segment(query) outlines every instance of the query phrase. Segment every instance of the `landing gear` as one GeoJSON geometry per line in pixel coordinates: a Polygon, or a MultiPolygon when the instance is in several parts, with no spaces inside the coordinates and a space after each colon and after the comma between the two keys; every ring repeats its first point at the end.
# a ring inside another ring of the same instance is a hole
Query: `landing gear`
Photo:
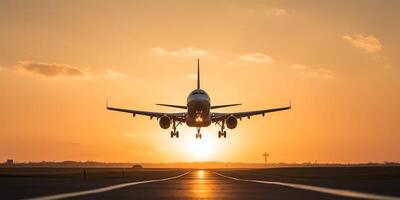
{"type": "Polygon", "coordinates": [[[176,131],[177,126],[181,125],[181,122],[178,122],[177,125],[175,120],[173,120],[173,127],[172,127],[173,129],[170,133],[171,138],[173,138],[175,136],[177,138],[179,138],[179,131],[176,131]]]}
{"type": "Polygon", "coordinates": [[[171,131],[170,134],[171,134],[171,138],[173,138],[175,135],[177,139],[178,137],[179,139],[179,131],[171,131]]]}
{"type": "Polygon", "coordinates": [[[223,137],[226,138],[227,134],[225,130],[224,132],[225,126],[225,120],[222,120],[221,123],[217,122],[215,123],[218,124],[221,128],[220,132],[219,130],[218,132],[218,136],[219,138],[223,137]]]}
{"type": "Polygon", "coordinates": [[[201,139],[202,137],[201,133],[200,132],[200,127],[195,128],[197,129],[196,139],[199,139],[197,138],[201,139]]]}
{"type": "Polygon", "coordinates": [[[226,138],[226,131],[218,131],[218,136],[219,138],[223,137],[226,138]]]}

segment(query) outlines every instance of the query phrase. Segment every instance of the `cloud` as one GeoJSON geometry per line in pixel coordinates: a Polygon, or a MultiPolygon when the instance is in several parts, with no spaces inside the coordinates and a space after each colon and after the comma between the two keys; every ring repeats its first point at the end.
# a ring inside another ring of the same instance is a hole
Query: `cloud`
{"type": "Polygon", "coordinates": [[[239,56],[239,59],[243,61],[259,63],[270,64],[271,64],[275,61],[269,56],[261,53],[250,53],[252,54],[247,54],[239,56]]]}
{"type": "Polygon", "coordinates": [[[71,65],[52,63],[36,62],[26,61],[22,61],[18,63],[17,68],[32,73],[37,74],[48,77],[82,77],[86,76],[86,72],[85,72],[77,67],[69,66],[71,65]]]}
{"type": "Polygon", "coordinates": [[[164,147],[159,147],[155,149],[159,152],[167,152],[168,148],[164,147]]]}
{"type": "Polygon", "coordinates": [[[99,72],[91,72],[87,70],[84,70],[78,67],[71,66],[66,64],[52,63],[39,62],[27,61],[20,61],[16,65],[9,69],[14,70],[31,73],[35,75],[39,75],[46,78],[54,78],[58,77],[67,78],[71,78],[75,77],[82,78],[89,80],[98,79],[113,80],[117,80],[122,79],[127,77],[127,75],[116,71],[112,69],[105,69],[99,72]]]}
{"type": "Polygon", "coordinates": [[[126,135],[124,136],[131,138],[136,138],[137,135],[132,133],[127,132],[123,134],[126,135]]]}
{"type": "Polygon", "coordinates": [[[352,36],[347,35],[343,36],[343,38],[344,40],[349,42],[355,46],[356,47],[364,50],[370,53],[375,53],[381,51],[383,47],[380,41],[375,37],[371,35],[367,36],[364,36],[360,34],[355,34],[352,36]]]}
{"type": "Polygon", "coordinates": [[[188,73],[187,78],[192,79],[197,79],[197,75],[195,74],[189,74],[188,73]]]}
{"type": "Polygon", "coordinates": [[[104,73],[102,75],[105,79],[109,80],[113,80],[122,79],[127,77],[127,75],[116,71],[111,69],[104,69],[104,73]]]}
{"type": "Polygon", "coordinates": [[[284,9],[280,8],[270,8],[266,10],[266,13],[270,15],[283,16],[284,16],[288,15],[288,11],[284,9]]]}
{"type": "Polygon", "coordinates": [[[151,51],[156,54],[165,56],[169,56],[186,57],[197,57],[206,55],[208,53],[205,50],[193,47],[189,47],[183,48],[177,51],[169,51],[165,49],[158,47],[154,47],[156,48],[151,48],[151,51]]]}
{"type": "Polygon", "coordinates": [[[321,68],[317,69],[313,69],[308,67],[304,65],[296,64],[295,64],[290,67],[293,69],[300,71],[302,75],[310,77],[320,78],[330,80],[336,79],[336,77],[332,71],[328,69],[321,68]]]}
{"type": "Polygon", "coordinates": [[[295,64],[290,67],[294,69],[299,69],[303,70],[308,69],[308,67],[304,65],[295,64]]]}

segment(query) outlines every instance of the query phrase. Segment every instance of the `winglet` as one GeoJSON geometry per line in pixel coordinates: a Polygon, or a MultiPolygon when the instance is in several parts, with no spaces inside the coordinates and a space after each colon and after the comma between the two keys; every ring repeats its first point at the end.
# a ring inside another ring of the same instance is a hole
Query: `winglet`
{"type": "Polygon", "coordinates": [[[108,99],[107,97],[106,103],[106,107],[108,110],[109,106],[108,99]]]}
{"type": "Polygon", "coordinates": [[[197,89],[200,89],[200,70],[199,61],[199,57],[198,59],[197,62],[198,60],[197,65],[197,89]]]}
{"type": "Polygon", "coordinates": [[[291,99],[289,99],[289,109],[291,109],[291,99]]]}

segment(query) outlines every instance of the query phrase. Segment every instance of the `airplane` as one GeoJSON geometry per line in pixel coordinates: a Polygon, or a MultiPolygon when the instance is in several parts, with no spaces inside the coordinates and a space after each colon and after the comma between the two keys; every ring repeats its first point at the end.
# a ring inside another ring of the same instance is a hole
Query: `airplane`
{"type": "Polygon", "coordinates": [[[211,125],[211,123],[215,123],[215,125],[219,125],[221,129],[218,133],[219,138],[223,137],[226,138],[225,126],[230,129],[236,128],[239,120],[246,117],[250,120],[250,116],[259,115],[265,116],[266,113],[281,111],[291,109],[291,103],[289,100],[289,106],[269,109],[241,112],[212,112],[211,110],[228,107],[242,105],[240,104],[211,105],[210,97],[200,86],[200,63],[198,58],[197,63],[197,88],[190,93],[187,98],[187,105],[156,104],[156,105],[177,108],[187,110],[184,112],[167,113],[163,112],[152,112],[112,107],[109,106],[107,100],[107,109],[113,111],[123,112],[132,114],[134,118],[137,115],[142,115],[151,117],[149,119],[156,118],[159,122],[160,127],[164,129],[169,129],[172,123],[172,129],[170,133],[171,138],[175,137],[179,139],[179,131],[176,130],[178,126],[182,125],[184,123],[189,127],[196,127],[197,131],[196,138],[202,138],[200,131],[202,127],[207,127],[211,125]]]}

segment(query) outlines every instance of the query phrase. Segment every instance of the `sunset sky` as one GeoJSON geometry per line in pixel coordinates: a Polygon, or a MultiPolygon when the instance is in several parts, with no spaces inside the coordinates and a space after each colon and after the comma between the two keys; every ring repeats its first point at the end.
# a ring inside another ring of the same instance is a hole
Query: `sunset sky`
{"type": "Polygon", "coordinates": [[[263,162],[263,151],[269,152],[269,162],[342,162],[346,163],[400,161],[400,1],[346,1],[194,1],[54,0],[0,0],[0,161],[10,158],[18,162],[35,161],[90,160],[112,162],[179,162],[194,161],[263,162]],[[203,140],[195,139],[196,128],[180,127],[180,138],[170,139],[169,130],[161,129],[155,119],[110,111],[105,110],[107,98],[111,105],[149,111],[177,112],[182,110],[156,106],[154,103],[185,104],[188,93],[196,87],[196,59],[200,57],[202,86],[210,95],[212,104],[242,103],[242,106],[217,111],[244,111],[288,105],[291,98],[293,110],[268,114],[265,118],[258,116],[240,121],[236,129],[228,130],[227,139],[218,139],[218,127],[213,125],[202,130],[203,140]]]}

